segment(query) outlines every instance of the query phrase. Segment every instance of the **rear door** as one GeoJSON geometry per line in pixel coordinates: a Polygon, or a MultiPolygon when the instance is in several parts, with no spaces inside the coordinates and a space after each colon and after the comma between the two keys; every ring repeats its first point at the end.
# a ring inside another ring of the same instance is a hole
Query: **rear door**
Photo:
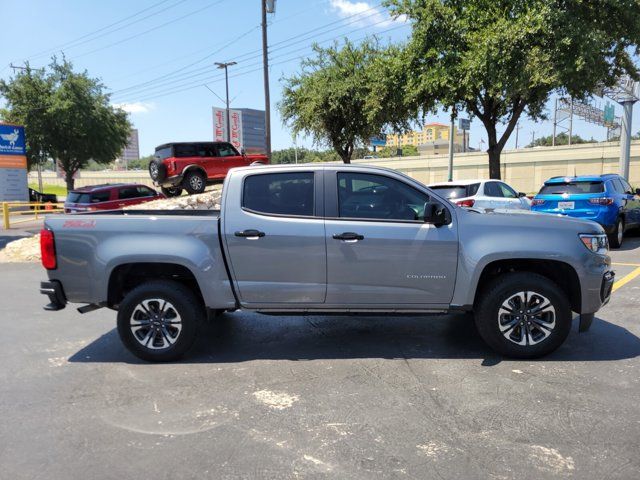
{"type": "Polygon", "coordinates": [[[362,172],[329,170],[325,179],[327,267],[327,305],[359,307],[375,306],[386,308],[398,306],[406,308],[446,304],[452,299],[457,265],[458,240],[455,222],[438,228],[424,222],[424,204],[430,199],[428,194],[391,175],[375,174],[362,172]]]}
{"type": "Polygon", "coordinates": [[[300,304],[311,305],[324,303],[326,290],[326,254],[324,221],[322,217],[322,173],[309,171],[259,173],[249,174],[239,182],[230,182],[225,188],[224,211],[222,219],[222,229],[228,254],[229,266],[237,292],[243,305],[272,307],[300,304]]]}

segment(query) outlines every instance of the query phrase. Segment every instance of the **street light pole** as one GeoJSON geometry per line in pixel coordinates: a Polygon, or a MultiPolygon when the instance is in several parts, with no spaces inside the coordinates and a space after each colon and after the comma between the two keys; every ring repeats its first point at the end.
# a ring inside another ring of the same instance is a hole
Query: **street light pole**
{"type": "Polygon", "coordinates": [[[226,97],[226,119],[227,141],[231,143],[231,136],[230,113],[229,95],[228,72],[228,67],[232,66],[237,64],[237,62],[227,62],[223,63],[217,62],[214,64],[220,69],[224,69],[225,73],[226,97]]]}
{"type": "MultiPolygon", "coordinates": [[[[267,0],[261,0],[262,18],[262,37],[263,59],[264,92],[265,100],[265,136],[266,154],[269,159],[271,158],[271,136],[270,113],[269,73],[268,68],[268,52],[267,29],[267,0]]],[[[274,6],[270,6],[272,13],[274,6]]]]}

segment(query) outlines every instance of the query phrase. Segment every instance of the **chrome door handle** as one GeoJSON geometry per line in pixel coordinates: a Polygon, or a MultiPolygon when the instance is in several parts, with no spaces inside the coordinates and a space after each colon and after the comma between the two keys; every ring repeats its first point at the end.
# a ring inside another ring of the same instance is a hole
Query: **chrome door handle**
{"type": "Polygon", "coordinates": [[[257,239],[265,236],[265,232],[259,231],[255,229],[246,229],[248,230],[240,231],[236,231],[234,235],[238,237],[246,238],[250,240],[255,240],[257,239]]]}

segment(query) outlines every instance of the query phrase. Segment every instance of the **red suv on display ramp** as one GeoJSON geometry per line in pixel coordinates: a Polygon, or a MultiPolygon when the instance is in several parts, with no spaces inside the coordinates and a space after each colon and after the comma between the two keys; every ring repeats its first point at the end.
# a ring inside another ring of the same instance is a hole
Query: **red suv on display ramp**
{"type": "Polygon", "coordinates": [[[268,156],[262,154],[250,155],[238,152],[232,144],[225,142],[190,142],[186,143],[168,143],[156,147],[154,158],[149,165],[149,172],[154,184],[160,186],[163,193],[169,197],[181,195],[183,188],[190,194],[195,194],[204,192],[206,185],[221,183],[231,168],[260,164],[269,164],[268,156]]]}

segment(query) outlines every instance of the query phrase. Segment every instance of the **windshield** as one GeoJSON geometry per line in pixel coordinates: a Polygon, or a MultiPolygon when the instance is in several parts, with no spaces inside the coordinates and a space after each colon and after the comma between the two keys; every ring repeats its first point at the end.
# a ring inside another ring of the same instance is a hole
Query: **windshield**
{"type": "Polygon", "coordinates": [[[554,194],[581,194],[600,193],[604,192],[604,186],[602,181],[575,181],[573,182],[546,184],[540,190],[539,194],[543,195],[554,194]]]}
{"type": "Polygon", "coordinates": [[[441,195],[448,199],[452,199],[463,198],[475,195],[477,192],[479,187],[479,183],[468,185],[444,185],[429,187],[433,190],[437,191],[441,195]]]}
{"type": "Polygon", "coordinates": [[[74,192],[73,191],[68,193],[67,198],[67,202],[72,203],[90,203],[90,196],[88,193],[74,192]]]}

